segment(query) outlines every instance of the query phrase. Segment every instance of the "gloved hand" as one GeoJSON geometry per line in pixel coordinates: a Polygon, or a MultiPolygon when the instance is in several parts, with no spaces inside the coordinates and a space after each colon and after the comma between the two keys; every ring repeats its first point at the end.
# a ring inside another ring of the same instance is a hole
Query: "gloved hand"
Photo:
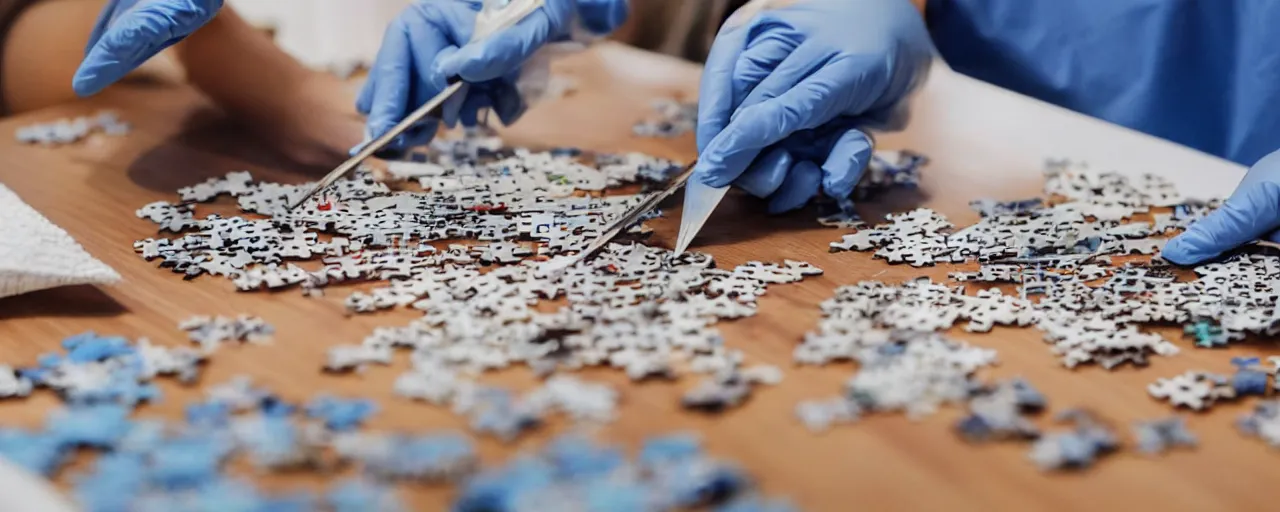
{"type": "Polygon", "coordinates": [[[223,0],[110,0],[102,12],[89,38],[85,58],[73,78],[73,90],[82,97],[95,94],[123,77],[156,54],[184,38],[214,18],[223,4],[223,0]]]}
{"type": "MultiPolygon", "coordinates": [[[[469,84],[463,101],[452,103],[444,112],[444,120],[450,127],[460,120],[469,127],[476,123],[476,113],[482,108],[492,108],[504,124],[510,124],[523,113],[525,105],[516,88],[521,65],[545,44],[569,38],[576,20],[589,31],[599,34],[611,32],[623,23],[628,13],[628,0],[547,0],[543,7],[514,26],[477,43],[469,44],[482,3],[475,0],[418,0],[402,12],[389,26],[376,59],[357,101],[357,109],[368,116],[367,131],[371,139],[380,136],[447,86],[449,78],[458,77],[469,84]]],[[[438,128],[438,121],[433,120],[406,133],[386,148],[395,151],[429,142],[438,128]]]]}
{"type": "Polygon", "coordinates": [[[1280,243],[1280,181],[1280,150],[1264,157],[1254,164],[1233,193],[1218,210],[1212,212],[1193,224],[1182,234],[1169,241],[1161,252],[1162,257],[1171,262],[1182,265],[1191,265],[1215,258],[1236,247],[1260,239],[1280,243]]]}
{"type": "Polygon", "coordinates": [[[779,212],[801,207],[820,190],[835,198],[849,197],[870,157],[873,143],[858,127],[897,128],[905,121],[905,99],[926,76],[934,51],[920,12],[908,0],[794,0],[784,7],[753,12],[762,0],[757,0],[733,15],[719,33],[711,51],[701,83],[697,139],[700,155],[694,178],[714,187],[736,184],[755,196],[770,198],[769,211],[779,212]]]}

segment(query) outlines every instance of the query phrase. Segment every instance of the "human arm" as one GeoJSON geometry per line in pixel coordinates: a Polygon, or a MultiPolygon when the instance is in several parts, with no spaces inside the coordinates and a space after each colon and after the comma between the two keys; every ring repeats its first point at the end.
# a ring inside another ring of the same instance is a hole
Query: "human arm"
{"type": "Polygon", "coordinates": [[[1220,208],[1191,225],[1186,231],[1168,242],[1160,254],[1164,259],[1180,265],[1191,265],[1213,259],[1237,247],[1259,239],[1280,243],[1280,194],[1280,150],[1265,156],[1253,165],[1236,189],[1220,208]]]}
{"type": "Polygon", "coordinates": [[[270,37],[246,22],[232,9],[226,8],[204,27],[173,48],[175,55],[185,69],[188,81],[275,150],[294,161],[305,165],[332,166],[343,160],[347,150],[361,139],[363,129],[360,117],[351,107],[354,95],[350,87],[331,74],[306,68],[274,44],[270,37]]]}
{"type": "Polygon", "coordinates": [[[798,208],[820,191],[839,199],[850,196],[874,146],[864,128],[897,129],[906,121],[906,97],[925,79],[934,51],[920,12],[924,2],[901,0],[794,0],[781,7],[752,12],[761,2],[752,2],[730,18],[715,40],[701,84],[697,137],[700,156],[694,178],[717,188],[735,183],[753,195],[769,198],[769,210],[777,212],[798,208]]]}
{"type": "Polygon", "coordinates": [[[3,92],[3,115],[12,115],[72,101],[76,96],[71,86],[72,78],[82,57],[89,33],[97,18],[97,14],[104,4],[104,0],[43,0],[16,3],[5,7],[14,10],[5,14],[12,16],[3,35],[3,54],[0,72],[0,86],[3,92]]]}

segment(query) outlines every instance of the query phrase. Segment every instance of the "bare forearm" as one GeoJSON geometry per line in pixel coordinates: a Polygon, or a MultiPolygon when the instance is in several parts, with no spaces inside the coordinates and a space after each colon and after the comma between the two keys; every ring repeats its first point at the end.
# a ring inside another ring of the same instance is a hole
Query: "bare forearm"
{"type": "Polygon", "coordinates": [[[175,47],[178,58],[186,70],[189,81],[221,106],[232,111],[280,108],[280,102],[274,100],[308,78],[310,72],[280,49],[264,34],[256,30],[229,8],[225,8],[212,21],[175,47]]]}
{"type": "Polygon", "coordinates": [[[269,36],[248,24],[230,8],[225,8],[214,20],[175,47],[178,58],[187,71],[188,80],[212,99],[222,108],[252,129],[278,151],[302,164],[329,165],[361,140],[362,124],[354,109],[354,94],[350,87],[331,75],[306,68],[275,45],[269,36]]]}
{"type": "Polygon", "coordinates": [[[83,56],[88,37],[105,0],[46,0],[32,5],[24,10],[11,26],[3,50],[3,70],[0,70],[5,106],[11,114],[42,108],[74,100],[76,96],[71,86],[73,76],[83,56]]]}

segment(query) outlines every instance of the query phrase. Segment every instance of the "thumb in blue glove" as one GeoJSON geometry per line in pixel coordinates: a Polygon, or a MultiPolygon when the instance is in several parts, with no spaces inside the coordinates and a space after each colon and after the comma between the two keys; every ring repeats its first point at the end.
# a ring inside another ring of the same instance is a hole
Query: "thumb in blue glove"
{"type": "Polygon", "coordinates": [[[214,18],[223,5],[223,0],[111,0],[101,13],[88,42],[85,58],[73,78],[73,90],[82,97],[94,94],[122,78],[156,54],[186,37],[214,18]]]}
{"type": "Polygon", "coordinates": [[[1234,248],[1259,239],[1280,242],[1280,176],[1280,150],[1266,156],[1254,164],[1233,193],[1220,208],[1191,225],[1186,231],[1168,242],[1160,254],[1165,260],[1181,265],[1190,265],[1213,259],[1234,248]]]}
{"type": "Polygon", "coordinates": [[[716,188],[735,183],[756,196],[769,197],[772,212],[801,207],[816,189],[812,185],[816,172],[821,190],[835,198],[849,197],[870,156],[870,138],[852,127],[883,124],[882,128],[895,129],[884,120],[905,121],[905,98],[924,80],[933,55],[932,44],[919,11],[907,0],[798,0],[783,8],[766,10],[747,21],[731,18],[714,43],[701,84],[697,137],[700,155],[695,178],[716,188]],[[819,143],[801,152],[824,147],[831,155],[805,158],[811,163],[786,169],[797,148],[805,144],[787,139],[805,130],[816,130],[825,136],[803,140],[819,143]]]}

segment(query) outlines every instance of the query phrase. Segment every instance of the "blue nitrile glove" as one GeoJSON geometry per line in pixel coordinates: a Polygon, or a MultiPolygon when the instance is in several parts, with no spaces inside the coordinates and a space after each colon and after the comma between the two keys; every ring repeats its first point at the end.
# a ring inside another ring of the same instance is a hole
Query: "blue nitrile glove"
{"type": "Polygon", "coordinates": [[[183,39],[213,19],[223,5],[223,0],[112,0],[107,3],[90,35],[85,58],[73,78],[73,90],[82,97],[94,94],[122,78],[156,54],[183,39]]]}
{"type": "Polygon", "coordinates": [[[779,212],[801,207],[820,190],[839,199],[850,195],[871,155],[872,141],[856,127],[898,128],[905,120],[905,99],[927,75],[934,49],[920,12],[908,0],[795,0],[780,8],[763,10],[751,17],[752,2],[733,16],[720,31],[709,56],[701,84],[697,139],[700,155],[694,177],[715,188],[735,183],[753,195],[770,198],[769,211],[779,212]]]}
{"type": "Polygon", "coordinates": [[[1191,265],[1215,258],[1236,247],[1259,239],[1280,242],[1280,197],[1280,150],[1266,156],[1254,164],[1232,194],[1221,207],[1193,224],[1182,234],[1169,241],[1161,252],[1161,256],[1168,261],[1182,265],[1191,265]]]}
{"type": "MultiPolygon", "coordinates": [[[[450,78],[460,78],[469,84],[462,101],[450,103],[444,111],[444,120],[450,127],[460,120],[466,126],[475,125],[477,112],[482,108],[492,108],[504,124],[510,124],[523,113],[526,104],[515,88],[521,65],[545,44],[569,38],[577,20],[589,31],[601,34],[610,32],[622,24],[628,13],[627,0],[547,0],[543,7],[514,26],[475,44],[469,44],[482,2],[471,0],[419,0],[404,10],[389,26],[376,59],[357,101],[357,109],[368,116],[367,127],[368,136],[375,139],[445,88],[450,78]]],[[[394,152],[429,142],[438,127],[438,121],[433,120],[406,133],[386,149],[394,152]]]]}

